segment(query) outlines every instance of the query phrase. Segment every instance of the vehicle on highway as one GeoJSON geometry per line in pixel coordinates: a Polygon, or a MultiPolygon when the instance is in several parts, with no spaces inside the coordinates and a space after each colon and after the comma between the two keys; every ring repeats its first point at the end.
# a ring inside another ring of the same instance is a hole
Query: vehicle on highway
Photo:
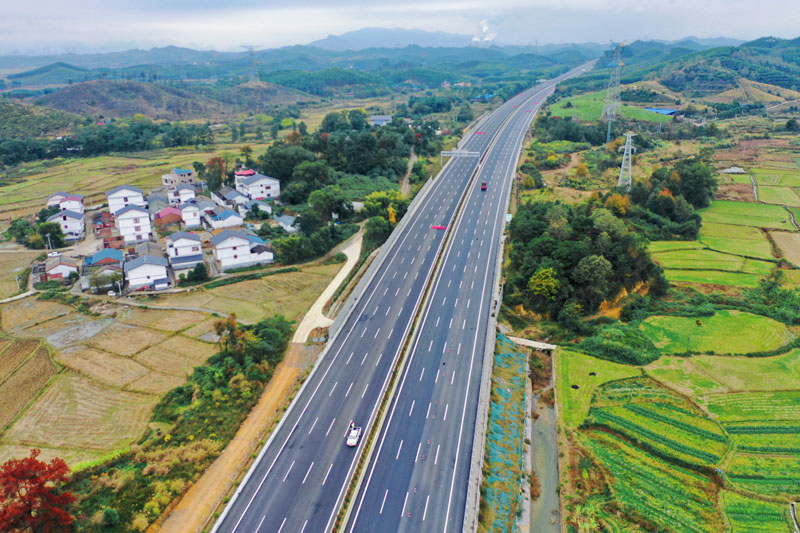
{"type": "Polygon", "coordinates": [[[487,182],[482,182],[481,185],[480,190],[482,191],[486,191],[487,189],[487,182]]]}
{"type": "Polygon", "coordinates": [[[353,422],[351,422],[349,431],[347,436],[346,443],[347,447],[355,447],[358,443],[363,429],[359,426],[355,426],[353,422]]]}

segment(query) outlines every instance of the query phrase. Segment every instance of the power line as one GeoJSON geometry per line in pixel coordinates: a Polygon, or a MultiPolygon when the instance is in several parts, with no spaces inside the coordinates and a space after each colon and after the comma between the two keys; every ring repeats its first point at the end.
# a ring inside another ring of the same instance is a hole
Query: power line
{"type": "Polygon", "coordinates": [[[255,55],[255,51],[258,47],[251,45],[241,45],[241,47],[249,51],[250,58],[251,62],[249,76],[249,82],[255,82],[259,81],[259,77],[257,69],[255,55]]]}

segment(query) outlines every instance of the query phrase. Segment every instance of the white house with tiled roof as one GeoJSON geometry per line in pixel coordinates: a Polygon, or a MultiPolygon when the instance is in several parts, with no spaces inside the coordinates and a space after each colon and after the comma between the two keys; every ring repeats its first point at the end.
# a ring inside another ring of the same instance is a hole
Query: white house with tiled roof
{"type": "Polygon", "coordinates": [[[110,212],[116,216],[118,211],[128,206],[135,205],[143,208],[148,207],[142,189],[127,185],[123,185],[114,188],[107,192],[106,195],[110,212]]]}
{"type": "Polygon", "coordinates": [[[153,238],[149,209],[135,205],[129,205],[120,209],[115,215],[116,225],[120,234],[124,239],[127,244],[146,241],[153,238]]]}
{"type": "Polygon", "coordinates": [[[85,230],[84,214],[68,210],[64,210],[49,217],[46,221],[51,222],[58,223],[61,228],[62,232],[67,240],[74,241],[83,238],[85,230]]]}
{"type": "Polygon", "coordinates": [[[278,198],[280,195],[280,181],[275,178],[261,174],[249,169],[243,169],[235,172],[235,189],[251,200],[258,199],[278,198]]]}

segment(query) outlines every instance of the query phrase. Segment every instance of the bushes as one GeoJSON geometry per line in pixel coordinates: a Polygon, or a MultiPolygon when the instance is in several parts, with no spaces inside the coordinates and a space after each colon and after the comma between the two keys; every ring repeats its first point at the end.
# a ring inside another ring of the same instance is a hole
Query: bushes
{"type": "Polygon", "coordinates": [[[616,324],[607,326],[599,331],[596,335],[585,339],[577,346],[582,350],[600,358],[620,363],[636,365],[645,365],[659,358],[661,354],[651,340],[642,332],[638,328],[638,323],[634,324],[616,324]]]}

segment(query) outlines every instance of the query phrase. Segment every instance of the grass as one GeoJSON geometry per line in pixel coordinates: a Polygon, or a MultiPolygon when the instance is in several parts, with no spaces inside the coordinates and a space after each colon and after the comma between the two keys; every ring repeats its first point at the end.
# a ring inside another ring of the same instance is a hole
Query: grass
{"type": "Polygon", "coordinates": [[[649,249],[652,254],[671,251],[690,250],[698,250],[703,248],[702,244],[696,241],[654,241],[650,243],[649,249]]]}
{"type": "Polygon", "coordinates": [[[750,170],[754,175],[757,185],[794,187],[800,187],[800,172],[794,171],[788,171],[784,169],[762,168],[754,168],[750,170]]]}
{"type": "Polygon", "coordinates": [[[688,351],[721,353],[726,354],[742,354],[774,350],[790,342],[794,338],[785,325],[770,318],[737,311],[718,311],[714,316],[699,319],[702,325],[696,325],[697,318],[666,316],[654,316],[643,321],[640,328],[655,344],[663,354],[682,353],[688,351]]]}
{"type": "MultiPolygon", "coordinates": [[[[548,108],[554,116],[567,117],[575,117],[583,121],[594,121],[600,118],[604,106],[605,90],[576,96],[565,98],[548,108]],[[568,102],[572,104],[571,107],[566,107],[568,102]]],[[[621,107],[622,116],[626,118],[640,121],[668,123],[672,121],[671,117],[624,104],[621,107]]]]}
{"type": "MultiPolygon", "coordinates": [[[[15,277],[31,265],[32,261],[42,252],[34,251],[29,252],[14,252],[0,253],[0,299],[12,296],[18,293],[18,286],[15,277]]],[[[27,280],[21,280],[20,284],[23,291],[26,290],[26,286],[27,280]]],[[[2,192],[0,192],[0,197],[2,196],[2,192]]]]}
{"type": "Polygon", "coordinates": [[[575,352],[560,348],[555,355],[555,367],[557,392],[559,407],[559,416],[567,427],[576,427],[582,423],[588,413],[593,393],[596,387],[607,381],[640,375],[641,371],[635,367],[602,360],[579,352],[575,352]],[[577,390],[571,387],[577,385],[577,390]],[[595,373],[593,377],[589,372],[595,373]]]}
{"type": "Polygon", "coordinates": [[[770,204],[784,205],[797,207],[800,206],[800,197],[795,190],[789,187],[771,186],[758,186],[757,188],[759,201],[770,204]]]}
{"type": "Polygon", "coordinates": [[[767,276],[774,267],[774,263],[746,258],[741,256],[724,253],[706,249],[699,250],[695,249],[660,252],[653,254],[654,259],[665,269],[714,270],[755,274],[767,276]]]}
{"type": "Polygon", "coordinates": [[[710,393],[745,391],[767,391],[800,389],[800,349],[795,349],[785,354],[762,358],[745,357],[695,356],[690,358],[671,356],[665,356],[647,366],[646,370],[648,374],[676,389],[684,391],[690,396],[702,397],[710,393]]]}
{"type": "Polygon", "coordinates": [[[711,222],[741,226],[761,227],[765,228],[780,229],[791,231],[795,229],[791,223],[789,213],[783,208],[779,206],[722,200],[713,201],[711,206],[700,211],[704,223],[711,222]]]}
{"type": "Polygon", "coordinates": [[[726,470],[728,478],[739,488],[752,492],[795,500],[800,496],[800,457],[793,455],[767,455],[748,453],[737,453],[727,465],[726,470]]]}
{"type": "Polygon", "coordinates": [[[757,228],[707,222],[703,224],[700,230],[699,241],[709,248],[721,252],[765,259],[773,259],[772,248],[770,243],[765,234],[757,228]]]}
{"type": "Polygon", "coordinates": [[[704,270],[685,270],[665,269],[665,274],[668,280],[672,282],[678,282],[708,284],[714,284],[737,287],[755,288],[764,276],[756,274],[749,274],[730,272],[724,272],[704,270]]]}

